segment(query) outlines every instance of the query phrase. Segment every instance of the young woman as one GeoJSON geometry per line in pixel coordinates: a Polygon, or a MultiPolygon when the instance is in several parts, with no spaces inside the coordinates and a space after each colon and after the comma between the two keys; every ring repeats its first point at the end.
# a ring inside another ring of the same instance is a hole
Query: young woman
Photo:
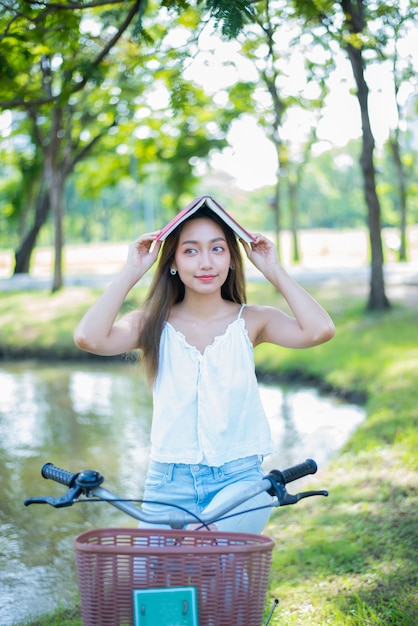
{"type": "MultiPolygon", "coordinates": [[[[273,451],[268,422],[260,398],[254,368],[253,348],[265,342],[289,348],[307,348],[330,340],[334,334],[334,325],[325,310],[304,290],[292,280],[280,264],[274,244],[262,235],[256,235],[254,243],[241,242],[250,261],[282,295],[290,308],[292,316],[272,306],[246,305],[244,269],[238,241],[233,231],[212,211],[203,208],[182,223],[161,243],[156,232],[145,234],[131,245],[125,266],[109,287],[82,319],[75,333],[75,342],[81,349],[103,356],[120,354],[136,349],[141,349],[143,363],[152,386],[154,407],[152,424],[150,461],[143,499],[182,506],[198,516],[203,511],[215,507],[241,489],[242,482],[259,480],[262,475],[262,458],[273,451]],[[142,307],[117,319],[119,312],[128,293],[159,259],[148,295],[142,307]]],[[[268,520],[271,497],[264,493],[242,506],[243,514],[217,523],[217,528],[224,531],[260,533],[268,520]],[[264,506],[261,510],[244,512],[251,508],[264,506]]],[[[146,502],[143,507],[146,512],[160,512],[172,508],[146,502]]]]}

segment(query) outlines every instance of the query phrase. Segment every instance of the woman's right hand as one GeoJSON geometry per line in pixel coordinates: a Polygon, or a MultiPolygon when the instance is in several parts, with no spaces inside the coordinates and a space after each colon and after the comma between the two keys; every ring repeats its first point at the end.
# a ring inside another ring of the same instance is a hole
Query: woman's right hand
{"type": "Polygon", "coordinates": [[[150,269],[157,259],[162,242],[156,240],[160,231],[156,231],[154,232],[145,234],[131,244],[130,243],[125,269],[132,271],[138,280],[150,269]]]}

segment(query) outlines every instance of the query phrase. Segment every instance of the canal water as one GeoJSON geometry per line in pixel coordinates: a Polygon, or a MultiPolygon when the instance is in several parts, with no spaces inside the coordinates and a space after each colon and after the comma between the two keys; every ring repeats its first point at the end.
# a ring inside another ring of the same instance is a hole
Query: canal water
{"type": "MultiPolygon", "coordinates": [[[[59,606],[71,605],[78,599],[72,542],[75,536],[88,529],[105,526],[136,526],[136,522],[107,505],[92,502],[59,509],[44,505],[23,506],[23,501],[30,496],[63,494],[63,489],[58,485],[41,477],[40,471],[44,462],[52,462],[71,471],[89,468],[100,470],[106,477],[105,486],[124,497],[140,498],[148,460],[151,400],[145,381],[136,364],[74,364],[25,362],[4,364],[0,367],[0,626],[9,626],[49,611],[59,606]]],[[[266,470],[275,467],[282,469],[310,457],[315,459],[320,467],[335,455],[364,417],[364,410],[358,406],[345,404],[334,398],[321,397],[315,389],[296,387],[275,387],[260,385],[263,401],[270,423],[277,451],[265,461],[266,470]]],[[[319,482],[318,488],[327,487],[319,482]]]]}

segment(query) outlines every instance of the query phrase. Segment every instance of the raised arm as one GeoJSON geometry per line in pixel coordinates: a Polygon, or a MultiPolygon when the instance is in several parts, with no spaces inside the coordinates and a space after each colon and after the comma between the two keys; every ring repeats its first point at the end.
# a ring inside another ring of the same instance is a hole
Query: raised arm
{"type": "Polygon", "coordinates": [[[74,341],[80,349],[102,356],[110,356],[120,354],[138,348],[138,339],[141,314],[139,310],[131,312],[117,319],[122,306],[130,290],[137,284],[150,268],[157,258],[161,243],[156,241],[157,232],[144,235],[129,246],[128,257],[125,265],[106,290],[90,308],[82,318],[74,334],[74,341]]]}
{"type": "Polygon", "coordinates": [[[248,257],[267,279],[283,296],[293,314],[293,317],[274,307],[262,306],[254,308],[254,314],[256,332],[253,339],[255,345],[263,342],[267,342],[291,348],[304,348],[314,346],[330,340],[335,335],[335,327],[329,315],[318,302],[290,277],[280,263],[275,245],[269,239],[259,234],[252,245],[242,242],[248,257]]]}

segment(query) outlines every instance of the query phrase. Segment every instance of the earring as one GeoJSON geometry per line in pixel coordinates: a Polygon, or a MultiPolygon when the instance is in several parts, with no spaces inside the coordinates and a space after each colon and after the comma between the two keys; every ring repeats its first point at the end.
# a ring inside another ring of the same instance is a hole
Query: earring
{"type": "Polygon", "coordinates": [[[233,264],[230,265],[230,270],[232,270],[232,272],[235,268],[233,264]]]}
{"type": "Polygon", "coordinates": [[[170,268],[170,273],[173,277],[174,276],[177,274],[177,270],[174,268],[170,268]]]}

